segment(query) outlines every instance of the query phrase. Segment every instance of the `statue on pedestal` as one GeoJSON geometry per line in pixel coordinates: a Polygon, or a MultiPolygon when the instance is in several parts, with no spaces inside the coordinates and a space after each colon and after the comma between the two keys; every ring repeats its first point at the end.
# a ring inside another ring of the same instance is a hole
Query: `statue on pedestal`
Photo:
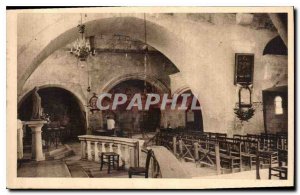
{"type": "Polygon", "coordinates": [[[41,98],[39,94],[38,93],[39,88],[37,87],[34,88],[33,99],[32,98],[33,102],[33,107],[31,120],[42,120],[41,115],[42,117],[42,115],[41,98]]]}

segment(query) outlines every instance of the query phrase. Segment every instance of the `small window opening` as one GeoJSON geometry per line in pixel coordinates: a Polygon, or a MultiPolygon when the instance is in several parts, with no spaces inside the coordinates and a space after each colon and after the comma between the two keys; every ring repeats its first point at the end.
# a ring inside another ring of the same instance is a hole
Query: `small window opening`
{"type": "Polygon", "coordinates": [[[275,105],[275,114],[278,115],[283,114],[282,102],[282,98],[280,96],[276,96],[274,101],[275,105]]]}

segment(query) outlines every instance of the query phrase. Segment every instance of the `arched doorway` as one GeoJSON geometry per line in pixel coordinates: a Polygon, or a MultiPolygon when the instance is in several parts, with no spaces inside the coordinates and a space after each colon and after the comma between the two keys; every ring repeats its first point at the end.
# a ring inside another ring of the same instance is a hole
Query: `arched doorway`
{"type": "Polygon", "coordinates": [[[108,91],[110,94],[122,93],[127,95],[128,99],[126,103],[117,107],[116,110],[109,110],[103,111],[102,117],[103,115],[104,128],[106,124],[106,117],[111,116],[115,118],[116,122],[116,127],[130,134],[148,132],[152,132],[156,130],[156,129],[160,127],[161,113],[159,105],[151,105],[149,110],[140,110],[136,107],[134,107],[130,110],[125,110],[134,94],[140,94],[142,98],[142,103],[144,106],[144,101],[143,97],[145,90],[148,93],[162,93],[161,89],[159,89],[153,85],[148,82],[138,79],[132,79],[126,80],[121,82],[117,84],[108,91]]]}
{"type": "MultiPolygon", "coordinates": [[[[76,139],[78,135],[86,134],[86,122],[85,111],[83,110],[83,106],[79,99],[75,95],[69,91],[65,89],[58,87],[41,87],[38,92],[41,97],[42,103],[43,112],[50,116],[50,126],[57,127],[64,127],[68,129],[68,133],[65,141],[76,139]]],[[[20,100],[18,108],[18,118],[24,121],[29,121],[31,117],[32,109],[32,91],[30,91],[20,100]]],[[[29,141],[31,136],[30,128],[26,129],[25,139],[28,138],[29,141]]]]}
{"type": "MultiPolygon", "coordinates": [[[[189,130],[195,131],[199,131],[203,132],[203,121],[202,114],[201,110],[192,110],[191,107],[192,103],[192,99],[195,97],[191,90],[188,90],[182,93],[183,94],[189,94],[190,96],[188,97],[187,106],[188,109],[185,112],[185,121],[186,129],[189,130]]],[[[200,106],[200,103],[198,99],[196,105],[196,107],[200,106]]]]}

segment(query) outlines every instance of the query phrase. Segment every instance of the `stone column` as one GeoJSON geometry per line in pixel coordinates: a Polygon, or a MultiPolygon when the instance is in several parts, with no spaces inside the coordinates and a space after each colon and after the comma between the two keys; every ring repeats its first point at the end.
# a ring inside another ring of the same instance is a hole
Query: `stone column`
{"type": "Polygon", "coordinates": [[[127,145],[125,145],[124,157],[125,165],[125,169],[129,169],[130,165],[130,157],[129,146],[127,145]]]}
{"type": "Polygon", "coordinates": [[[94,151],[95,157],[95,161],[97,162],[101,161],[99,159],[99,153],[98,146],[98,142],[95,142],[94,145],[94,151]]]}
{"type": "Polygon", "coordinates": [[[85,159],[86,157],[86,153],[87,153],[86,149],[87,145],[86,147],[86,141],[85,140],[81,140],[81,159],[85,159]]]}
{"type": "Polygon", "coordinates": [[[113,152],[113,144],[115,143],[109,143],[109,152],[113,152]]]}
{"type": "Polygon", "coordinates": [[[41,161],[45,160],[45,157],[43,153],[42,144],[42,134],[41,136],[42,131],[41,129],[45,123],[48,123],[45,121],[30,121],[26,123],[31,129],[32,133],[32,159],[36,161],[41,161]]]}
{"type": "Polygon", "coordinates": [[[137,148],[138,146],[137,151],[137,160],[136,158],[137,162],[137,166],[140,166],[140,162],[144,161],[143,160],[142,155],[142,151],[145,141],[143,140],[138,140],[138,143],[137,148]]]}
{"type": "Polygon", "coordinates": [[[22,121],[18,119],[17,126],[17,155],[18,153],[17,157],[18,159],[22,159],[23,157],[23,126],[22,121]]]}
{"type": "Polygon", "coordinates": [[[117,154],[119,154],[119,166],[122,166],[123,165],[122,161],[123,157],[121,149],[122,145],[121,144],[117,144],[117,154]]]}
{"type": "Polygon", "coordinates": [[[92,159],[92,152],[91,145],[91,141],[87,141],[87,148],[88,160],[91,161],[92,159]]]}

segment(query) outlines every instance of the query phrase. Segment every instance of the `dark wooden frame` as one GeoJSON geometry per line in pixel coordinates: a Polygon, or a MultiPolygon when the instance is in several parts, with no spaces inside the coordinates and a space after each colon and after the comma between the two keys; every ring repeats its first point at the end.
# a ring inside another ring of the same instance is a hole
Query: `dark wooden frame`
{"type": "Polygon", "coordinates": [[[254,54],[250,53],[236,53],[235,56],[235,67],[234,82],[235,86],[237,84],[245,85],[248,85],[253,84],[254,70],[254,54]],[[250,82],[244,81],[239,81],[238,78],[238,65],[239,67],[238,61],[238,57],[241,57],[239,56],[244,56],[249,58],[249,57],[253,58],[252,60],[252,64],[250,64],[251,68],[251,80],[250,82]]]}

